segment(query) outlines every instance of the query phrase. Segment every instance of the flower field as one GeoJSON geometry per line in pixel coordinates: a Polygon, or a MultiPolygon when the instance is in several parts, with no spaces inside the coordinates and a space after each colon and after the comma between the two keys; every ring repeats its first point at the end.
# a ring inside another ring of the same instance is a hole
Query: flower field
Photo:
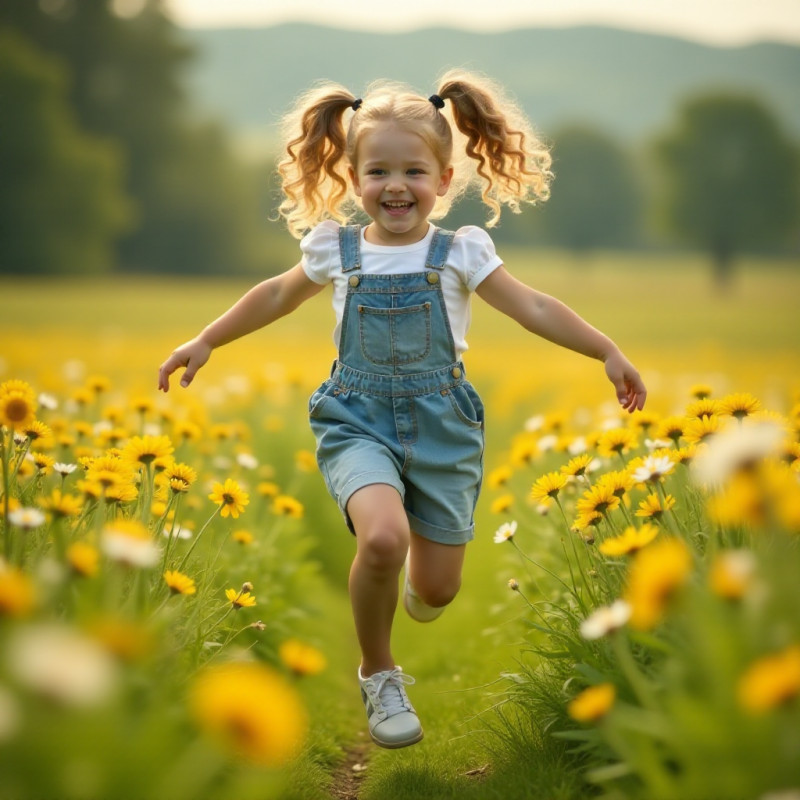
{"type": "MultiPolygon", "coordinates": [[[[487,721],[494,765],[471,776],[447,773],[435,793],[425,794],[407,774],[460,760],[452,749],[464,731],[426,720],[426,740],[406,753],[377,754],[361,782],[360,798],[397,797],[526,797],[502,765],[556,758],[570,781],[539,787],[539,797],[764,798],[800,790],[800,380],[800,337],[793,303],[800,281],[786,266],[750,267],[727,297],[721,297],[682,261],[665,270],[656,265],[567,264],[555,258],[520,277],[560,297],[617,340],[642,371],[651,392],[646,411],[621,418],[598,365],[531,338],[477,303],[466,367],[486,401],[489,419],[485,486],[461,595],[432,633],[413,633],[431,649],[427,657],[412,650],[407,668],[418,676],[453,658],[453,643],[480,627],[496,647],[463,644],[471,658],[485,658],[480,674],[501,677],[502,692],[464,692],[458,707],[487,721]]],[[[357,707],[357,697],[319,699],[335,670],[352,668],[352,632],[311,625],[331,585],[341,594],[353,544],[317,475],[305,399],[325,376],[333,354],[326,296],[265,331],[218,351],[190,389],[155,395],[156,369],[169,351],[236,300],[244,286],[129,279],[113,286],[5,284],[0,287],[0,407],[2,474],[0,565],[0,778],[7,798],[326,798],[342,751],[319,718],[319,707],[357,707]]]]}

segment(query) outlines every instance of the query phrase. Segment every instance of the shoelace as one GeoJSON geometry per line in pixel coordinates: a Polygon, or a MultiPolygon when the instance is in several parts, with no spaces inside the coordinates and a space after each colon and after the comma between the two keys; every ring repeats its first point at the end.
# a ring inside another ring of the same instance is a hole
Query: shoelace
{"type": "Polygon", "coordinates": [[[391,670],[380,673],[377,680],[372,681],[372,689],[370,693],[370,699],[377,712],[384,711],[388,717],[410,709],[408,701],[403,688],[404,685],[411,685],[415,683],[414,678],[402,672],[400,666],[391,670]]]}

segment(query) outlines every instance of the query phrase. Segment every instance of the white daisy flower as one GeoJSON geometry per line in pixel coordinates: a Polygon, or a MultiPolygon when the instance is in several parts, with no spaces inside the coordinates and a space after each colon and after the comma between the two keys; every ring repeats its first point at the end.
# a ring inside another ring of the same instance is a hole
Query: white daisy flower
{"type": "Polygon", "coordinates": [[[503,543],[513,538],[517,529],[517,521],[512,521],[508,523],[503,523],[495,533],[493,539],[494,543],[503,543]]]}
{"type": "Polygon", "coordinates": [[[618,599],[610,606],[599,607],[591,615],[581,622],[580,632],[584,639],[595,640],[614,632],[625,625],[630,618],[632,609],[628,602],[618,599]]]}

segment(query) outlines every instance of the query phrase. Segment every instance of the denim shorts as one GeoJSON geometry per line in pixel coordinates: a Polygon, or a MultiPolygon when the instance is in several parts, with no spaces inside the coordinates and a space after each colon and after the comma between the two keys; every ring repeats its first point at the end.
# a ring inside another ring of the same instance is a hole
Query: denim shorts
{"type": "Polygon", "coordinates": [[[309,399],[310,424],[317,440],[317,459],[328,489],[337,503],[352,533],[353,527],[346,510],[349,499],[357,490],[371,484],[389,484],[401,495],[412,531],[432,541],[453,545],[466,543],[474,537],[474,512],[481,486],[484,445],[484,409],[477,392],[466,380],[451,381],[452,385],[442,384],[435,390],[415,394],[375,393],[359,391],[338,382],[335,377],[325,381],[309,399]]]}

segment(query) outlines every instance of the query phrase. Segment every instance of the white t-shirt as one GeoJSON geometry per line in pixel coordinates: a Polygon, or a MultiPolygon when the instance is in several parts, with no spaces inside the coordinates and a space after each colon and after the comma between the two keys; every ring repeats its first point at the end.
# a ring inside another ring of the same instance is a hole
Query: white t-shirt
{"type": "MultiPolygon", "coordinates": [[[[467,349],[466,335],[470,324],[470,295],[483,280],[503,262],[496,254],[494,244],[487,232],[476,226],[464,226],[457,231],[441,277],[441,284],[458,360],[467,349]]],[[[339,250],[339,224],[333,221],[324,221],[307,234],[300,243],[302,254],[301,264],[309,280],[322,285],[333,283],[333,305],[336,321],[333,339],[338,350],[342,319],[349,275],[343,272],[339,250]]],[[[364,228],[361,229],[361,273],[386,275],[423,272],[434,229],[432,224],[425,238],[411,245],[399,246],[385,246],[368,243],[364,236],[364,228]]]]}

